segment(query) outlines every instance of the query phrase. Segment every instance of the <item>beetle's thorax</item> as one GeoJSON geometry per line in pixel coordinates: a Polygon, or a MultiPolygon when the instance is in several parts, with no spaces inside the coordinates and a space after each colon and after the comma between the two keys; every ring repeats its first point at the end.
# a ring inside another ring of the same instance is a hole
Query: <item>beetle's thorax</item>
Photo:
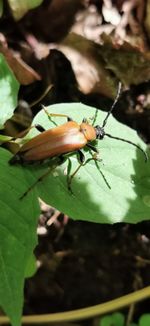
{"type": "Polygon", "coordinates": [[[91,141],[96,139],[96,132],[95,128],[91,125],[85,122],[82,122],[80,126],[80,131],[83,133],[86,140],[87,141],[91,141]]]}
{"type": "Polygon", "coordinates": [[[98,124],[97,126],[95,126],[96,135],[96,139],[98,139],[102,140],[104,138],[105,134],[104,128],[99,126],[98,124]]]}

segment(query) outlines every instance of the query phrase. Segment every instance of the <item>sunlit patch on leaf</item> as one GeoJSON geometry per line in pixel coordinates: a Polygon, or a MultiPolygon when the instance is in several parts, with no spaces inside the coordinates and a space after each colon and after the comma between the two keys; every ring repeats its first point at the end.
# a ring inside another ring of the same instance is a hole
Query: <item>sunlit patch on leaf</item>
{"type": "Polygon", "coordinates": [[[16,79],[13,73],[9,67],[3,55],[1,53],[0,55],[0,77],[1,75],[0,82],[0,129],[4,128],[4,123],[12,116],[15,109],[17,105],[17,101],[19,88],[19,83],[16,79]]]}
{"type": "Polygon", "coordinates": [[[11,9],[13,16],[16,19],[14,20],[18,20],[22,18],[28,11],[37,7],[44,1],[42,0],[8,0],[9,5],[11,9]]]}

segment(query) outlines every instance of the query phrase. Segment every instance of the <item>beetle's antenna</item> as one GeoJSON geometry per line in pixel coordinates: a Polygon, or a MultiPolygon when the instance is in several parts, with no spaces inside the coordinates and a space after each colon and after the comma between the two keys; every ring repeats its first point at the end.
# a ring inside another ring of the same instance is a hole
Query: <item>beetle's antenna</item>
{"type": "Polygon", "coordinates": [[[148,160],[148,157],[146,152],[139,146],[131,141],[127,140],[123,138],[113,136],[107,133],[105,133],[106,136],[110,138],[122,141],[130,144],[134,146],[141,151],[145,158],[145,162],[149,161],[148,160]]]}
{"type": "Polygon", "coordinates": [[[117,103],[120,96],[122,87],[122,83],[120,81],[119,83],[117,93],[117,94],[113,103],[111,107],[104,120],[102,126],[102,128],[104,128],[106,124],[108,118],[111,113],[116,105],[116,103],[117,103]]]}
{"type": "MultiPolygon", "coordinates": [[[[147,154],[141,147],[129,140],[122,138],[113,136],[109,134],[104,132],[104,135],[108,136],[110,138],[122,141],[130,144],[137,148],[137,149],[141,151],[145,158],[145,162],[147,162],[148,158],[147,154]]],[[[112,105],[111,109],[110,109],[105,118],[102,125],[102,130],[105,127],[107,120],[109,116],[113,110],[116,105],[116,103],[117,103],[121,93],[122,86],[121,82],[119,82],[117,94],[113,104],[112,105]]]]}

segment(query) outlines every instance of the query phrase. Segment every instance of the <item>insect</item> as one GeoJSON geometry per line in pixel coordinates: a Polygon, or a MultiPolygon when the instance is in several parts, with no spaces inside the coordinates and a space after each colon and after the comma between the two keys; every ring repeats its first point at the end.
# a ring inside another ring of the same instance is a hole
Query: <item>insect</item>
{"type": "MultiPolygon", "coordinates": [[[[128,143],[134,146],[143,153],[146,161],[147,161],[147,156],[143,149],[139,146],[131,141],[123,138],[113,136],[105,132],[104,128],[107,122],[109,116],[116,104],[120,95],[121,89],[121,84],[120,82],[118,89],[117,95],[111,108],[107,114],[101,126],[97,125],[97,126],[90,125],[84,118],[81,124],[79,124],[66,115],[46,113],[51,120],[51,116],[58,116],[67,117],[67,122],[61,125],[48,130],[44,130],[44,128],[38,125],[35,126],[41,133],[25,143],[15,155],[10,159],[9,163],[13,165],[18,163],[21,164],[30,164],[38,161],[41,162],[47,159],[60,158],[59,165],[68,157],[72,154],[78,153],[78,156],[80,164],[73,174],[68,178],[68,189],[71,190],[71,181],[81,166],[85,165],[85,157],[82,151],[83,147],[88,147],[92,152],[98,153],[97,148],[93,146],[92,141],[96,140],[102,140],[105,136],[128,143]]],[[[24,193],[23,197],[27,194],[29,190],[46,176],[52,170],[50,169],[42,176],[24,193]]],[[[100,171],[104,179],[108,186],[109,186],[105,177],[101,171],[100,171]]],[[[91,159],[99,160],[93,155],[91,159]]]]}

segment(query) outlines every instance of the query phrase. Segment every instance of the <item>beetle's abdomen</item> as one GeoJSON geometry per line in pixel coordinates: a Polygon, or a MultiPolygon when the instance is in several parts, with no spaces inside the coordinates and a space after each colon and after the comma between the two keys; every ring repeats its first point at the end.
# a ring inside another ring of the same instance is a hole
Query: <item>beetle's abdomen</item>
{"type": "Polygon", "coordinates": [[[35,147],[21,154],[24,154],[22,155],[21,155],[25,161],[29,161],[42,160],[63,154],[77,150],[85,146],[85,140],[82,134],[78,133],[79,134],[69,135],[58,137],[52,142],[51,140],[46,142],[44,145],[39,145],[37,148],[35,147]]]}
{"type": "Polygon", "coordinates": [[[32,139],[24,145],[23,145],[18,154],[24,161],[35,161],[42,160],[70,152],[72,152],[84,147],[86,145],[87,141],[84,135],[80,130],[80,125],[73,121],[70,121],[65,124],[52,129],[48,130],[37,136],[32,139]]]}

